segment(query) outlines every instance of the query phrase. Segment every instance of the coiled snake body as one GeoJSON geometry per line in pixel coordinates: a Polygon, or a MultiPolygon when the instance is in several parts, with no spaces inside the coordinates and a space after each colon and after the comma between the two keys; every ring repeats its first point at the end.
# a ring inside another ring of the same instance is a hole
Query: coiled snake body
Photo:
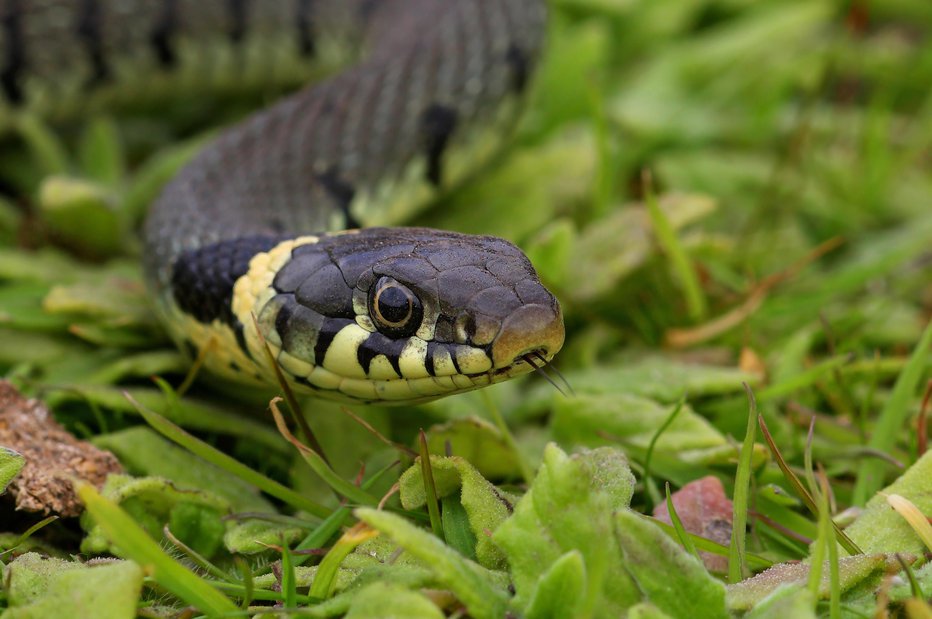
{"type": "Polygon", "coordinates": [[[268,344],[287,381],[325,397],[368,402],[412,402],[479,387],[530,371],[536,359],[546,364],[563,344],[563,322],[558,302],[542,285],[527,258],[507,240],[426,229],[387,227],[465,176],[492,153],[512,122],[541,47],[546,13],[536,0],[0,0],[0,90],[6,109],[26,108],[54,116],[64,101],[119,98],[125,93],[208,79],[218,73],[260,80],[266,72],[294,73],[347,56],[350,47],[362,50],[351,68],[288,97],[220,134],[171,181],[150,212],[145,228],[145,268],[149,285],[173,337],[194,352],[206,349],[206,367],[220,376],[249,381],[275,380],[262,345],[268,344]]]}

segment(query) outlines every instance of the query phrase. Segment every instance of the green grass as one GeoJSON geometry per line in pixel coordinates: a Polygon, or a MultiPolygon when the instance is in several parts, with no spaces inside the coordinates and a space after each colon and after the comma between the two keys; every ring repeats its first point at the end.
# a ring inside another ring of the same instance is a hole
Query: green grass
{"type": "MultiPolygon", "coordinates": [[[[276,600],[314,616],[445,616],[463,606],[475,617],[617,616],[637,607],[677,615],[690,600],[711,617],[813,612],[818,617],[872,616],[881,588],[890,611],[929,612],[928,518],[932,515],[932,457],[921,454],[917,433],[923,389],[932,376],[932,173],[932,47],[932,9],[927,1],[743,0],[553,0],[546,56],[511,146],[498,161],[409,223],[508,237],[525,250],[564,307],[568,341],[555,362],[573,389],[561,394],[535,375],[474,393],[401,409],[353,407],[289,398],[289,410],[304,412],[292,445],[275,428],[267,407],[277,391],[215,386],[200,379],[178,396],[188,368],[158,325],[140,280],[138,228],[158,189],[212,133],[211,118],[233,119],[261,98],[214,99],[200,107],[169,103],[155,115],[124,109],[61,127],[23,118],[0,148],[0,375],[49,405],[65,428],[114,452],[135,479],[116,478],[99,490],[81,486],[89,511],[79,522],[14,511],[10,500],[0,503],[0,614],[61,609],[57,591],[76,589],[79,563],[95,555],[124,557],[145,568],[139,605],[149,614],[193,605],[206,614],[258,612],[276,600]],[[737,527],[714,541],[685,530],[698,508],[676,504],[676,489],[709,474],[723,481],[737,527]],[[32,550],[65,558],[51,573],[37,576],[28,557],[32,550]],[[668,484],[674,527],[647,519],[668,484]],[[693,556],[729,557],[728,568],[708,570],[693,556]],[[428,447],[432,456],[428,477],[413,456],[428,447]],[[743,382],[751,386],[758,408],[750,413],[743,382]],[[901,584],[884,584],[883,571],[900,572],[901,584]]],[[[22,459],[7,453],[4,480],[17,474],[22,459]]]]}

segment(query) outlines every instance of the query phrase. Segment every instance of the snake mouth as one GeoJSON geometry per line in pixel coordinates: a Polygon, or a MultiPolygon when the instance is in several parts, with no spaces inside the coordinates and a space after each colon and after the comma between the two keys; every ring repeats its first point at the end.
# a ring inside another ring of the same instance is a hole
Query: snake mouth
{"type": "Polygon", "coordinates": [[[558,305],[553,307],[536,304],[529,304],[519,308],[508,316],[502,323],[501,330],[489,349],[493,370],[512,370],[517,366],[528,364],[533,368],[535,359],[545,364],[562,348],[565,336],[562,313],[558,305]]]}

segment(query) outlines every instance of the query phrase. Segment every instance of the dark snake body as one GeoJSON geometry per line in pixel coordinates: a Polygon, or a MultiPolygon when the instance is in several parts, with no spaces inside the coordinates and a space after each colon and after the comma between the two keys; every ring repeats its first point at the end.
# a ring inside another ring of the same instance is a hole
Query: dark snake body
{"type": "Polygon", "coordinates": [[[167,186],[146,222],[144,262],[148,280],[172,335],[198,352],[208,349],[207,366],[218,374],[240,379],[271,380],[262,349],[267,342],[288,380],[325,396],[364,401],[413,401],[493,383],[529,370],[525,356],[532,352],[548,361],[563,342],[562,317],[556,300],[541,286],[529,262],[514,245],[498,239],[419,229],[371,228],[346,234],[343,229],[395,224],[488,158],[511,125],[541,49],[546,13],[538,0],[0,0],[0,89],[6,114],[25,108],[50,117],[66,116],[79,99],[93,107],[149,90],[208,81],[261,81],[272,73],[282,82],[358,55],[361,60],[334,77],[295,93],[220,134],[167,186]],[[405,324],[389,319],[406,309],[405,324]]]}

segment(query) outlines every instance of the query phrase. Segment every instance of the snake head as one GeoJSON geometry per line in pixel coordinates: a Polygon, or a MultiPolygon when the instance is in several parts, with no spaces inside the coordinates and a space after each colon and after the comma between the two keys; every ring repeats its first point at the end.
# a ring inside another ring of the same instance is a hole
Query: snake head
{"type": "Polygon", "coordinates": [[[323,396],[360,401],[397,403],[428,400],[452,393],[469,390],[533,371],[529,356],[548,362],[563,345],[564,331],[561,307],[553,295],[542,285],[528,258],[514,245],[500,238],[468,235],[417,228],[372,228],[290,241],[285,256],[260,263],[277,265],[269,292],[259,292],[260,302],[253,305],[262,334],[272,346],[283,371],[296,382],[323,396]]]}

